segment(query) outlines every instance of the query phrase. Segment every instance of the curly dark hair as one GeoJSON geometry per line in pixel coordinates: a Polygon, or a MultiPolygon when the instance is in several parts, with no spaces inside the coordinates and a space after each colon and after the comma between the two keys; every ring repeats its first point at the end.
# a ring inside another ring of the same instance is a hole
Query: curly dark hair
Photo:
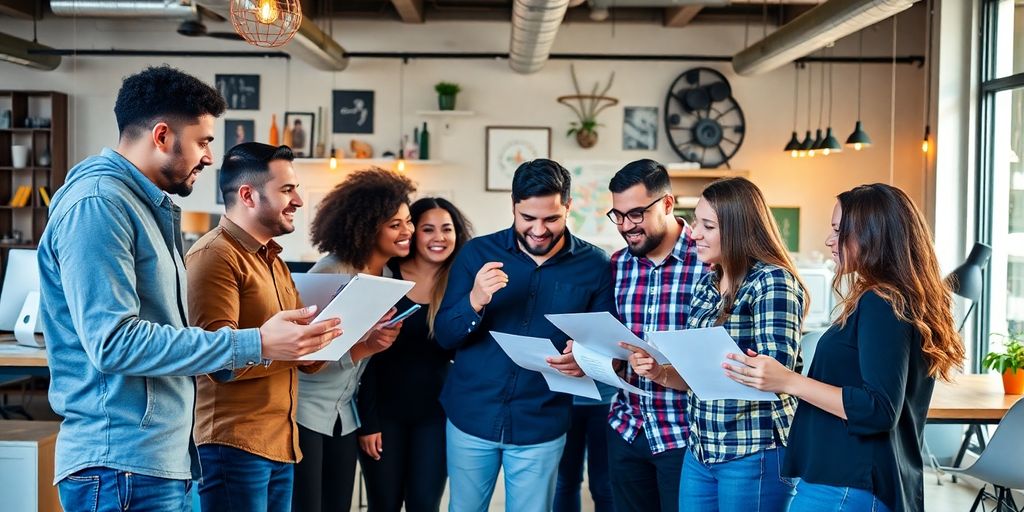
{"type": "Polygon", "coordinates": [[[341,261],[357,268],[364,268],[373,250],[380,227],[392,217],[402,204],[409,204],[409,197],[416,189],[414,183],[406,177],[397,173],[378,168],[373,168],[354,172],[333,189],[322,201],[311,224],[311,241],[319,251],[332,254],[341,261]]]}
{"type": "Polygon", "coordinates": [[[184,123],[195,123],[198,118],[206,114],[218,117],[224,113],[227,107],[225,100],[217,90],[197,78],[172,67],[166,65],[157,67],[149,67],[140,72],[125,78],[116,98],[114,110],[120,137],[126,140],[133,140],[160,121],[179,126],[184,123]]]}

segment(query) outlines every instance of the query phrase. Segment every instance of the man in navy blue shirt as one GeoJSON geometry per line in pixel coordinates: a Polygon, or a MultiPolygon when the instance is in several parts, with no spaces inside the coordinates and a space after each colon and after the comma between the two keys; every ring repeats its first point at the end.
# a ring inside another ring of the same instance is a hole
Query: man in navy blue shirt
{"type": "Polygon", "coordinates": [[[564,355],[547,361],[553,367],[574,377],[583,375],[572,356],[567,337],[544,318],[545,314],[602,311],[614,312],[609,258],[604,251],[570,234],[565,225],[570,206],[570,174],[555,161],[540,159],[521,164],[513,176],[512,192],[514,223],[511,228],[470,240],[459,253],[451,269],[447,289],[435,323],[436,338],[442,346],[457,352],[440,399],[447,415],[447,461],[451,494],[451,512],[487,511],[499,469],[504,468],[507,510],[544,511],[552,508],[556,472],[570,422],[572,396],[550,391],[541,374],[520,368],[509,359],[489,333],[493,331],[550,339],[564,355]]]}

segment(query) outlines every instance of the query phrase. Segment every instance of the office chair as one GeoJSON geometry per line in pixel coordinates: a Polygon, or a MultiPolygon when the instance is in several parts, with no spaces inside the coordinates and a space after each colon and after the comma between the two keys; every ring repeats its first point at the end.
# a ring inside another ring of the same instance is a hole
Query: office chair
{"type": "Polygon", "coordinates": [[[979,492],[970,511],[976,512],[979,506],[985,511],[984,501],[990,499],[995,500],[996,504],[995,512],[1021,512],[1024,508],[1018,508],[1012,495],[1012,489],[1024,489],[1024,473],[1021,469],[1021,462],[1024,458],[1024,445],[1021,441],[1024,437],[1024,400],[1020,400],[1012,406],[1000,422],[997,428],[977,460],[971,466],[964,468],[943,467],[945,471],[967,475],[986,483],[979,492]],[[988,484],[993,485],[993,492],[988,492],[988,484]]]}

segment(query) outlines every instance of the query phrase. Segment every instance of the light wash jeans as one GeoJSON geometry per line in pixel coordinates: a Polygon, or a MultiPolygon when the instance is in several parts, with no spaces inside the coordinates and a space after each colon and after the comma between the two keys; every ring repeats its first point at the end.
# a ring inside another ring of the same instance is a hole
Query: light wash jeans
{"type": "Polygon", "coordinates": [[[59,481],[58,488],[61,504],[65,512],[115,512],[127,510],[143,510],[149,512],[189,512],[193,509],[191,495],[192,481],[160,478],[100,467],[93,467],[76,472],[59,481]]]}
{"type": "Polygon", "coordinates": [[[890,512],[889,508],[867,490],[848,487],[841,487],[810,483],[802,480],[797,484],[796,493],[790,505],[789,512],[890,512]]]}
{"type": "Polygon", "coordinates": [[[449,512],[484,512],[488,510],[499,469],[504,468],[505,500],[505,510],[511,512],[544,512],[552,510],[557,470],[565,442],[565,434],[552,441],[530,445],[514,445],[484,440],[461,431],[448,421],[446,426],[447,446],[447,462],[450,484],[450,499],[449,512]]]}
{"type": "Polygon", "coordinates": [[[685,452],[680,487],[680,512],[785,512],[794,491],[794,481],[781,476],[780,469],[785,453],[785,447],[760,451],[744,457],[726,462],[707,464],[699,462],[689,449],[685,452]]]}

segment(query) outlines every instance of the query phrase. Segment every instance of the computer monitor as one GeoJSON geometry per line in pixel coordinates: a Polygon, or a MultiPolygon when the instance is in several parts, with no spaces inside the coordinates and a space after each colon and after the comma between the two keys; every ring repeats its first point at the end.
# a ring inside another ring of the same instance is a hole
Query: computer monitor
{"type": "MultiPolygon", "coordinates": [[[[39,290],[39,275],[36,250],[13,249],[8,252],[7,266],[2,291],[0,295],[0,331],[13,331],[17,320],[29,292],[39,290]]],[[[38,314],[34,332],[41,333],[42,329],[38,314]]]]}

